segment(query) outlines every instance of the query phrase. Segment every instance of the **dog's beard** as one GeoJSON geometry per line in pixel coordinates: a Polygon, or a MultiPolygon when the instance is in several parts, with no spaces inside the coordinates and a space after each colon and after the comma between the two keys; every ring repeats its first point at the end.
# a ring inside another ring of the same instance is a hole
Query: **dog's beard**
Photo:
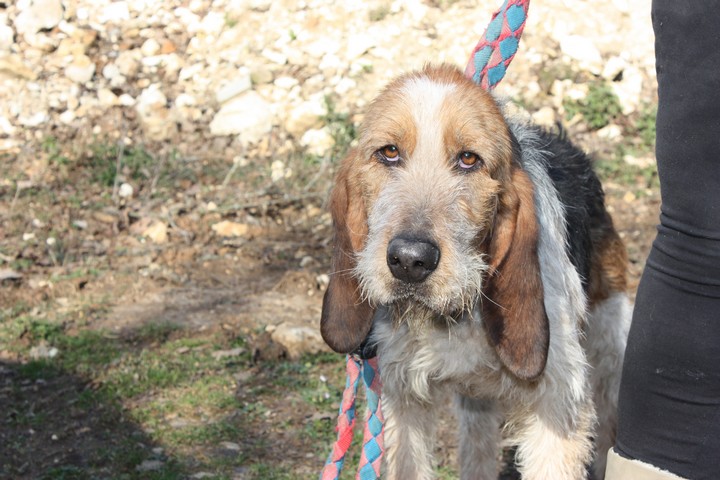
{"type": "Polygon", "coordinates": [[[425,299],[416,295],[408,295],[394,301],[389,305],[394,325],[397,327],[405,323],[411,331],[417,332],[428,329],[447,328],[457,324],[467,319],[472,317],[472,306],[467,306],[463,305],[458,308],[449,308],[440,310],[426,304],[425,299]]]}

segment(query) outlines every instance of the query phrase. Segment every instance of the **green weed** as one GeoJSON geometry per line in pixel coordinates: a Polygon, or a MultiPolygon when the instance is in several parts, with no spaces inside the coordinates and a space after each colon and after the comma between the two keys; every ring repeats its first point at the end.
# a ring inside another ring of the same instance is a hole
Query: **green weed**
{"type": "Polygon", "coordinates": [[[578,100],[565,100],[563,103],[566,113],[567,119],[572,119],[577,113],[581,115],[591,130],[596,130],[606,126],[618,117],[623,112],[618,99],[608,84],[602,83],[596,83],[590,85],[588,92],[585,98],[578,100]]]}

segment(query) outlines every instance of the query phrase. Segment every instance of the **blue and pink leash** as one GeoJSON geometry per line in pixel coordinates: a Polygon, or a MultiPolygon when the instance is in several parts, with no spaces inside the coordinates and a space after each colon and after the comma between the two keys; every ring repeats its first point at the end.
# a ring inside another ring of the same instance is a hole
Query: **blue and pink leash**
{"type": "MultiPolygon", "coordinates": [[[[362,377],[365,393],[367,409],[363,436],[361,457],[356,476],[357,480],[376,480],[380,478],[381,461],[384,450],[383,436],[384,430],[384,419],[380,400],[382,388],[378,366],[377,357],[365,360],[356,354],[349,354],[346,360],[346,385],[340,406],[336,429],[337,439],[321,473],[320,480],[338,480],[353,439],[353,433],[356,422],[356,404],[359,382],[362,377]]],[[[472,51],[469,61],[465,70],[465,75],[486,90],[491,90],[501,81],[517,51],[519,43],[527,18],[529,0],[505,0],[501,7],[493,14],[492,19],[478,43],[472,51]]]]}

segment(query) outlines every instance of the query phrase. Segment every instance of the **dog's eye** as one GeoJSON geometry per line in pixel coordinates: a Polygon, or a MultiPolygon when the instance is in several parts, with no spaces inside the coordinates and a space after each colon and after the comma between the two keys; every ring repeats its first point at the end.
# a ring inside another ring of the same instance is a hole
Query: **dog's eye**
{"type": "Polygon", "coordinates": [[[376,153],[380,157],[381,161],[388,163],[392,163],[396,162],[400,159],[398,146],[394,145],[386,145],[378,150],[376,153]]]}
{"type": "Polygon", "coordinates": [[[481,160],[479,156],[473,152],[467,151],[462,151],[458,156],[458,166],[463,169],[469,169],[481,163],[481,160]]]}

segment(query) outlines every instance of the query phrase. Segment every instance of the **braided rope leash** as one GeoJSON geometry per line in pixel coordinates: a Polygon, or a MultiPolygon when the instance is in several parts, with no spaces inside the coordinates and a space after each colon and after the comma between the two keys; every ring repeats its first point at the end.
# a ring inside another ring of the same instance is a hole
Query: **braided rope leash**
{"type": "Polygon", "coordinates": [[[465,70],[465,75],[486,90],[491,90],[500,82],[505,75],[507,68],[514,57],[519,45],[520,38],[525,27],[530,0],[505,0],[499,10],[494,13],[491,21],[480,40],[471,53],[470,59],[465,70]]]}
{"type": "MultiPolygon", "coordinates": [[[[367,411],[363,436],[363,445],[360,462],[356,476],[356,480],[376,480],[380,478],[381,461],[384,450],[383,443],[384,421],[380,400],[382,387],[378,368],[377,357],[370,359],[362,359],[355,354],[347,356],[347,378],[337,422],[337,439],[321,473],[320,480],[338,480],[353,438],[353,432],[356,421],[356,403],[359,381],[362,376],[365,389],[367,411]]],[[[473,50],[464,74],[486,90],[491,90],[501,81],[517,51],[526,20],[530,0],[505,0],[500,9],[493,14],[492,19],[478,43],[473,50]]]]}
{"type": "Polygon", "coordinates": [[[337,439],[321,473],[320,480],[337,480],[343,467],[347,453],[353,440],[353,432],[356,421],[356,401],[359,381],[362,376],[365,391],[367,410],[363,438],[363,444],[360,461],[356,478],[360,480],[375,480],[380,478],[380,470],[382,455],[384,450],[383,445],[384,419],[382,412],[380,400],[382,387],[378,368],[377,357],[370,359],[362,359],[356,355],[348,355],[346,366],[346,385],[340,407],[336,429],[337,433],[337,439]]]}

